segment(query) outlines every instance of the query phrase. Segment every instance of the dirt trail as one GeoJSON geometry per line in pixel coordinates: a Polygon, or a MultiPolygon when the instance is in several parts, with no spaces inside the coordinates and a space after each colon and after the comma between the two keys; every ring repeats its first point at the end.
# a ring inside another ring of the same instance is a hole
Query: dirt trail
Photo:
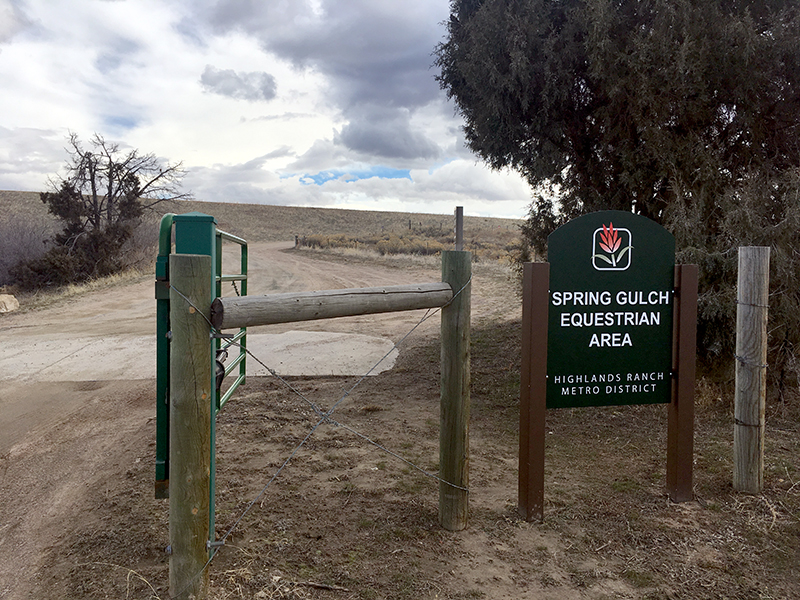
{"type": "MultiPolygon", "coordinates": [[[[5,350],[0,358],[0,453],[6,452],[38,424],[66,416],[86,401],[81,395],[72,393],[58,382],[85,382],[151,379],[155,377],[155,306],[152,279],[133,284],[87,294],[49,309],[21,314],[1,315],[0,330],[5,350]]],[[[275,367],[284,375],[323,374],[354,374],[364,371],[364,365],[391,349],[391,336],[419,317],[409,313],[349,318],[320,322],[253,328],[250,348],[261,356],[276,356],[275,367]],[[318,335],[289,335],[292,331],[323,332],[318,335]],[[315,351],[315,343],[325,348],[321,355],[315,351]]],[[[397,269],[353,263],[316,260],[305,253],[282,252],[292,246],[285,242],[250,245],[250,294],[273,293],[435,281],[439,275],[429,268],[402,272],[409,279],[399,282],[397,269]]],[[[251,362],[252,374],[263,374],[264,369],[251,362]]],[[[233,294],[232,287],[223,294],[233,294]]]]}
{"type": "MultiPolygon", "coordinates": [[[[112,503],[119,473],[152,472],[151,465],[140,464],[153,450],[141,447],[154,437],[154,316],[153,281],[147,279],[133,284],[89,293],[47,309],[21,314],[3,315],[0,321],[4,352],[0,359],[0,550],[0,598],[25,598],[54,572],[41,561],[55,542],[68,543],[64,536],[73,535],[74,520],[90,505],[104,499],[112,503]]],[[[331,261],[303,252],[285,252],[287,244],[252,244],[250,248],[250,294],[382,285],[440,280],[440,273],[431,263],[399,269],[354,258],[331,261]]],[[[279,335],[292,330],[333,333],[356,333],[394,340],[420,318],[420,311],[360,317],[252,329],[251,334],[279,335]]],[[[438,334],[438,319],[431,319],[421,329],[421,335],[438,334]]],[[[149,503],[147,481],[140,501],[149,503]]]]}
{"type": "MultiPolygon", "coordinates": [[[[786,417],[769,416],[767,485],[763,495],[745,496],[731,492],[730,414],[724,406],[697,404],[695,503],[669,504],[664,493],[667,413],[661,405],[548,411],[545,522],[521,522],[516,510],[520,347],[520,303],[506,270],[496,264],[473,264],[472,301],[469,528],[460,532],[444,532],[437,520],[439,484],[413,467],[436,474],[439,460],[439,318],[428,319],[404,344],[394,367],[353,387],[359,377],[320,375],[288,378],[294,391],[272,377],[251,377],[217,419],[216,538],[232,533],[210,567],[211,600],[243,598],[402,600],[534,600],[797,598],[799,455],[796,411],[790,401],[786,417]],[[308,403],[327,409],[336,404],[335,421],[313,430],[319,416],[308,403]],[[362,435],[390,450],[392,455],[366,441],[362,435]],[[271,480],[289,456],[290,464],[271,480]]],[[[153,497],[155,444],[153,358],[142,341],[154,338],[153,282],[148,280],[81,296],[44,310],[1,318],[4,342],[0,368],[0,599],[168,599],[168,503],[153,497]],[[87,353],[113,338],[100,354],[87,353]]],[[[257,244],[251,247],[251,292],[258,293],[436,281],[440,276],[436,261],[330,256],[257,244]]],[[[357,334],[397,341],[419,318],[419,311],[259,328],[249,334],[279,337],[297,329],[310,338],[357,334]]]]}

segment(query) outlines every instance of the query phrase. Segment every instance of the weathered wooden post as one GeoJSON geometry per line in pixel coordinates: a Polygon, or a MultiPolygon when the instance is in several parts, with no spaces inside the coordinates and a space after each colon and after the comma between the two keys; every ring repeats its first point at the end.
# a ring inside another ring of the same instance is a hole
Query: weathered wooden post
{"type": "Polygon", "coordinates": [[[206,320],[210,315],[211,279],[212,257],[207,255],[173,254],[170,258],[170,318],[172,337],[170,359],[170,448],[169,453],[170,475],[170,547],[169,574],[170,594],[172,598],[206,598],[208,586],[208,571],[203,569],[208,559],[211,425],[211,370],[212,362],[209,325],[206,320]]]}
{"type": "Polygon", "coordinates": [[[469,368],[470,352],[470,329],[471,253],[461,251],[443,251],[442,256],[442,281],[451,285],[454,296],[450,303],[442,307],[441,320],[440,474],[439,514],[441,526],[452,531],[458,531],[467,527],[468,515],[469,452],[468,438],[470,409],[470,372],[469,368]]]}
{"type": "Polygon", "coordinates": [[[458,206],[455,210],[455,250],[459,251],[463,251],[463,207],[458,206]]]}
{"type": "Polygon", "coordinates": [[[733,485],[736,490],[751,493],[761,493],[763,485],[764,437],[765,415],[769,265],[770,247],[741,247],[739,251],[738,273],[735,396],[734,427],[734,462],[733,485]]]}
{"type": "Polygon", "coordinates": [[[224,329],[293,322],[428,308],[441,307],[452,299],[453,291],[447,282],[318,291],[241,297],[217,298],[213,301],[211,309],[211,321],[215,328],[224,329]]]}

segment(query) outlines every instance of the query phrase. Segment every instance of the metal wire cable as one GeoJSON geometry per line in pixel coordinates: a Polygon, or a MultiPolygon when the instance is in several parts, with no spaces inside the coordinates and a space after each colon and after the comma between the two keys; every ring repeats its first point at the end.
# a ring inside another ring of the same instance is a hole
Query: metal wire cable
{"type": "Polygon", "coordinates": [[[208,317],[203,313],[201,309],[197,306],[185,295],[172,285],[168,285],[169,289],[177,294],[187,302],[196,312],[202,316],[209,326],[211,333],[218,333],[208,317]]]}
{"type": "MultiPolygon", "coordinates": [[[[472,280],[471,274],[468,280],[453,296],[443,307],[435,309],[428,309],[419,321],[379,360],[348,390],[340,397],[326,414],[329,416],[340,403],[346,398],[393,352],[420,326],[443,308],[449,305],[465,290],[472,280]]],[[[247,347],[235,342],[229,342],[229,346],[233,345],[242,349],[282,383],[291,391],[309,404],[316,413],[321,416],[323,414],[320,408],[270,367],[253,354],[247,347]]],[[[212,333],[216,331],[210,321],[206,319],[212,329],[212,333]]],[[[183,298],[187,297],[178,292],[183,298]]]]}
{"type": "MultiPolygon", "coordinates": [[[[442,308],[428,309],[420,319],[404,336],[346,391],[342,395],[327,411],[323,412],[321,408],[293,386],[259,358],[253,354],[251,350],[237,342],[229,342],[229,346],[233,345],[242,349],[282,383],[311,407],[319,418],[300,443],[296,446],[255,497],[248,504],[239,516],[220,538],[218,544],[223,544],[286,467],[322,424],[326,422],[350,432],[371,445],[399,460],[426,476],[452,487],[469,493],[469,489],[446,481],[434,474],[430,473],[349,426],[330,418],[335,410],[391,353],[398,349],[414,331],[443,308],[451,303],[468,287],[472,280],[472,275],[469,279],[442,308]]],[[[208,324],[211,336],[219,333],[210,320],[190,299],[174,286],[169,287],[173,290],[191,306],[208,324]]],[[[218,548],[214,547],[208,560],[197,574],[187,586],[194,582],[206,570],[218,553],[218,548]]],[[[186,590],[181,590],[181,594],[186,590]]]]}
{"type": "MultiPolygon", "coordinates": [[[[318,420],[305,437],[294,449],[270,478],[261,490],[248,504],[230,528],[224,533],[220,539],[222,543],[227,539],[252,508],[261,498],[266,492],[269,487],[277,478],[284,469],[322,424],[328,420],[324,417],[318,420]]],[[[216,549],[214,553],[209,559],[209,564],[216,553],[216,549]]]]}
{"type": "MultiPolygon", "coordinates": [[[[266,492],[269,487],[299,451],[308,441],[316,430],[326,420],[322,417],[305,437],[293,450],[268,481],[256,497],[250,502],[230,528],[227,530],[219,540],[218,544],[222,546],[227,539],[252,508],[266,492]]],[[[210,565],[219,552],[219,547],[213,547],[210,555],[207,561],[199,571],[175,597],[179,597],[183,595],[203,573],[210,565]]]]}
{"type": "Polygon", "coordinates": [[[768,309],[769,305],[758,304],[745,302],[741,301],[737,299],[736,304],[742,306],[746,306],[758,308],[763,308],[768,309]]]}
{"type": "Polygon", "coordinates": [[[456,489],[469,493],[469,489],[447,481],[438,476],[423,469],[414,463],[392,451],[361,433],[354,429],[333,419],[328,418],[328,421],[335,426],[340,427],[348,431],[391,456],[398,459],[427,477],[438,481],[456,489]]]}
{"type": "Polygon", "coordinates": [[[768,364],[764,364],[751,361],[734,353],[733,355],[735,359],[744,365],[756,368],[760,368],[764,369],[768,368],[768,364]]]}
{"type": "Polygon", "coordinates": [[[252,358],[269,372],[271,376],[275,377],[277,379],[296,395],[306,402],[318,416],[323,416],[324,413],[320,407],[314,402],[308,398],[300,391],[293,386],[276,371],[261,360],[248,348],[240,343],[231,341],[228,345],[237,347],[241,350],[244,350],[246,354],[252,358]]]}
{"type": "MultiPolygon", "coordinates": [[[[432,316],[429,309],[425,314],[400,341],[376,363],[348,390],[334,404],[329,410],[323,413],[299,391],[287,381],[278,375],[279,380],[291,391],[313,406],[320,417],[303,440],[299,443],[267,482],[258,494],[245,508],[236,520],[220,538],[219,542],[223,543],[232,533],[254,506],[266,492],[269,487],[288,464],[322,424],[328,422],[352,432],[368,442],[426,474],[424,470],[373,441],[353,429],[330,418],[336,407],[382,362],[426,320],[432,316]]],[[[250,350],[245,347],[246,352],[273,373],[262,361],[254,356],[250,350]]],[[[216,548],[203,569],[204,571],[217,553],[216,548]]]]}

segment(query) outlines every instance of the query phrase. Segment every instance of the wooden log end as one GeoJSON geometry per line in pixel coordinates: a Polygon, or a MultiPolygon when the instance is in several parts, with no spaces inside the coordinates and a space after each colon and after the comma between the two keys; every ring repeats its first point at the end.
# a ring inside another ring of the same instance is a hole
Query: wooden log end
{"type": "Polygon", "coordinates": [[[212,325],[215,329],[220,330],[222,327],[224,316],[224,306],[219,297],[212,302],[210,317],[212,325]]]}

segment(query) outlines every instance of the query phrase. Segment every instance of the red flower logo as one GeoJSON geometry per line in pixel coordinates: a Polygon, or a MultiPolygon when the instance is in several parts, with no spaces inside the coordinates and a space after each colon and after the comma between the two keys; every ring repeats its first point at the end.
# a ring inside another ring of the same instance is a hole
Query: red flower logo
{"type": "Polygon", "coordinates": [[[605,251],[609,253],[614,253],[619,247],[621,243],[617,230],[614,229],[613,222],[610,223],[608,229],[603,223],[603,232],[601,235],[600,247],[605,251]]]}
{"type": "Polygon", "coordinates": [[[626,229],[619,230],[614,228],[612,221],[608,226],[602,224],[602,231],[597,230],[595,235],[599,234],[599,239],[595,238],[595,242],[604,253],[599,253],[592,256],[596,268],[601,270],[610,268],[608,267],[600,267],[596,261],[598,259],[608,264],[614,270],[625,270],[630,263],[630,256],[626,262],[622,262],[624,257],[633,248],[630,244],[630,232],[626,229]],[[628,245],[620,249],[623,241],[623,237],[626,237],[628,245]]]}

